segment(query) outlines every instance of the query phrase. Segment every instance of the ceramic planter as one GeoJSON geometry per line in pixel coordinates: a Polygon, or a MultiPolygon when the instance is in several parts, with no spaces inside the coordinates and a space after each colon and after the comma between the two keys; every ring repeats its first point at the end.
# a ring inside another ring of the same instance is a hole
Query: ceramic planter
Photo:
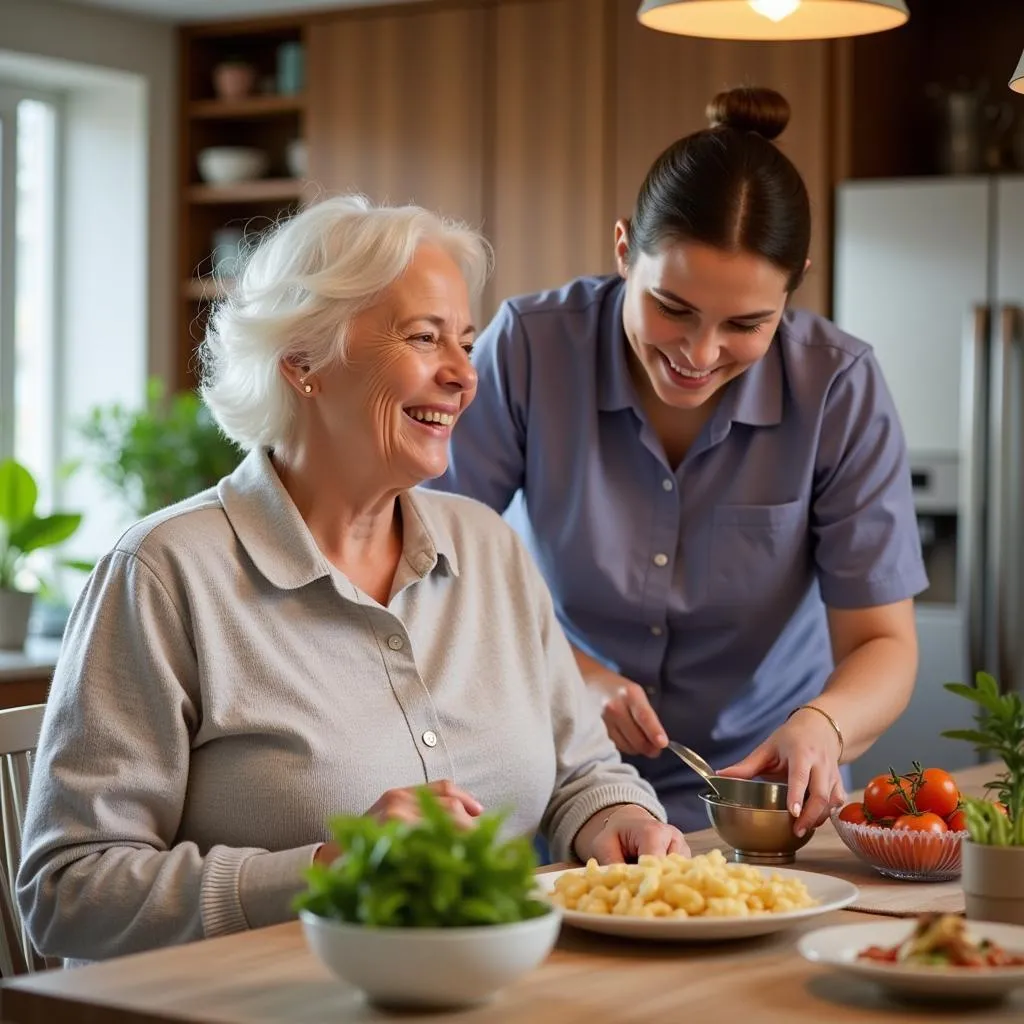
{"type": "Polygon", "coordinates": [[[962,844],[962,869],[961,882],[965,896],[966,917],[970,919],[1024,925],[1024,846],[994,846],[978,844],[968,840],[962,844]]]}
{"type": "Polygon", "coordinates": [[[24,647],[29,619],[35,595],[15,590],[0,588],[0,649],[19,650],[24,647]]]}

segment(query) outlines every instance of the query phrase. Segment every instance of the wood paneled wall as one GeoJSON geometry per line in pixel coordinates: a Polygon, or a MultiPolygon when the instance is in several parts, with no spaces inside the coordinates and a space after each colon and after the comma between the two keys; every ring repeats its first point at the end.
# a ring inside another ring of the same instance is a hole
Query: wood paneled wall
{"type": "Polygon", "coordinates": [[[715,91],[742,83],[778,87],[792,103],[793,117],[781,143],[807,179],[815,216],[814,268],[797,299],[802,306],[828,311],[833,134],[830,125],[835,47],[831,43],[757,44],[685,39],[643,29],[635,19],[638,0],[453,0],[449,3],[337,13],[310,24],[309,140],[312,178],[329,192],[358,190],[388,201],[414,201],[481,226],[496,248],[496,268],[482,312],[488,317],[505,296],[559,285],[577,274],[610,272],[614,219],[628,213],[649,164],[670,141],[705,124],[703,110],[715,91]]]}
{"type": "Polygon", "coordinates": [[[613,75],[609,10],[601,0],[547,0],[541,3],[505,3],[493,12],[495,33],[493,115],[494,148],[489,177],[489,231],[497,249],[492,289],[493,299],[559,285],[575,275],[613,271],[612,197],[614,185],[614,122],[608,115],[608,85],[613,75]]]}
{"type": "Polygon", "coordinates": [[[485,107],[483,84],[485,76],[486,23],[491,14],[484,9],[412,10],[361,18],[343,18],[317,23],[309,32],[310,81],[308,127],[311,178],[330,192],[359,191],[382,203],[414,202],[478,225],[484,219],[484,128],[492,115],[485,107]]]}

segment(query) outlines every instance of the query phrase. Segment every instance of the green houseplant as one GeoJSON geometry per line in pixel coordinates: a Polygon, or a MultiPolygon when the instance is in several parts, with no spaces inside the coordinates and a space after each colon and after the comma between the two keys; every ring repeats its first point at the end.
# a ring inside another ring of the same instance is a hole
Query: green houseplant
{"type": "Polygon", "coordinates": [[[86,461],[91,462],[102,478],[136,516],[143,516],[193,495],[214,484],[236,467],[241,457],[239,449],[222,434],[209,412],[195,393],[186,391],[169,396],[162,381],[154,377],[148,382],[145,405],[140,409],[130,410],[119,403],[93,408],[79,430],[87,448],[86,461]]]}
{"type": "Polygon", "coordinates": [[[414,824],[352,816],[336,817],[329,823],[335,841],[344,852],[331,865],[315,864],[305,872],[309,888],[296,899],[308,943],[328,968],[366,992],[374,1002],[419,1007],[467,1005],[487,999],[503,985],[545,958],[557,937],[561,914],[552,904],[534,898],[536,858],[532,845],[524,836],[502,841],[499,834],[505,816],[491,811],[481,816],[470,830],[456,827],[433,793],[422,787],[417,794],[422,819],[414,824]]]}
{"type": "MultiPolygon", "coordinates": [[[[31,576],[27,562],[32,553],[57,546],[72,536],[81,524],[81,514],[60,512],[44,516],[37,515],[38,486],[30,471],[12,458],[0,462],[0,648],[19,649],[24,645],[33,599],[41,581],[36,577],[33,588],[26,589],[22,579],[31,576]]],[[[83,563],[65,562],[79,568],[87,568],[83,563]]]]}
{"type": "Polygon", "coordinates": [[[973,686],[956,683],[945,683],[946,689],[977,704],[974,729],[945,731],[944,736],[965,741],[1002,762],[1005,769],[984,786],[987,792],[996,796],[998,801],[964,797],[963,802],[969,837],[962,851],[962,881],[968,918],[1024,924],[1024,701],[1018,693],[1001,693],[997,680],[988,673],[978,672],[973,686]]]}

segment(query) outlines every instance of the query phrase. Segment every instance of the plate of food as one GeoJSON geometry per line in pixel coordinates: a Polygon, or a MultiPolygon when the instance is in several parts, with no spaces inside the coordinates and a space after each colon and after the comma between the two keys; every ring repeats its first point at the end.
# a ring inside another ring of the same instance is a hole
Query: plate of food
{"type": "Polygon", "coordinates": [[[663,857],[641,856],[636,864],[599,865],[592,859],[586,866],[538,875],[537,880],[543,896],[563,909],[563,924],[581,929],[632,938],[670,941],[687,940],[706,941],[745,938],[782,930],[796,922],[846,907],[858,897],[858,887],[841,879],[813,872],[730,863],[719,850],[689,858],[675,853],[663,857]]]}
{"type": "Polygon", "coordinates": [[[1024,926],[973,921],[951,914],[930,914],[914,920],[901,919],[823,928],[800,937],[798,949],[807,960],[869,978],[899,996],[931,999],[998,998],[1024,986],[1024,926]]]}

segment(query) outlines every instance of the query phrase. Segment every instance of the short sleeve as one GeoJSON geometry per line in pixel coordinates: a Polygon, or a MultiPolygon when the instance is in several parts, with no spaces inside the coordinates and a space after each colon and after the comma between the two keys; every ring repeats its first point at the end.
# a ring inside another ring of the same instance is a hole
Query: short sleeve
{"type": "Polygon", "coordinates": [[[475,399],[461,416],[453,432],[449,453],[449,468],[444,475],[425,484],[428,488],[461,494],[478,500],[502,514],[524,482],[528,398],[529,356],[525,334],[520,319],[510,304],[504,303],[495,317],[478,339],[474,348],[473,363],[479,378],[475,399]]]}
{"type": "Polygon", "coordinates": [[[814,559],[823,600],[828,607],[849,609],[889,604],[915,596],[929,585],[923,563],[904,435],[895,405],[873,353],[867,351],[836,377],[826,399],[815,469],[812,521],[814,559]]]}

